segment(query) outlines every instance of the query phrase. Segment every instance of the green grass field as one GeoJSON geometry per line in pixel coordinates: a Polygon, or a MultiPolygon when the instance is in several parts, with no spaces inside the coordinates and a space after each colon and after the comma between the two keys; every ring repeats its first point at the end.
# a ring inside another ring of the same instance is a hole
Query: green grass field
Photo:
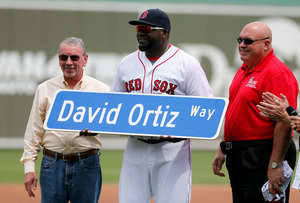
{"type": "MultiPolygon", "coordinates": [[[[214,175],[211,169],[212,161],[215,155],[215,151],[192,151],[192,178],[193,184],[229,184],[228,175],[224,178],[219,177],[214,175]]],[[[19,161],[23,151],[21,150],[6,150],[2,149],[0,152],[0,164],[1,162],[0,171],[0,184],[11,183],[23,183],[23,166],[19,161]]],[[[118,183],[123,154],[123,151],[103,150],[101,156],[101,161],[103,177],[103,183],[118,183]]],[[[36,171],[39,172],[39,168],[41,159],[41,152],[36,164],[36,171]]],[[[226,172],[225,167],[224,170],[226,172]]]]}

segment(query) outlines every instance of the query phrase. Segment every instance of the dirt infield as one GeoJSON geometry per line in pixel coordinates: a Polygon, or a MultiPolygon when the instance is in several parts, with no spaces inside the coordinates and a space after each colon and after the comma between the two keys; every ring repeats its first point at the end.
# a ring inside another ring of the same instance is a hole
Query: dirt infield
{"type": "MultiPolygon", "coordinates": [[[[192,185],[192,199],[191,203],[231,203],[231,191],[229,186],[225,185],[192,185]]],[[[38,189],[36,192],[37,196],[34,200],[29,198],[26,193],[23,185],[17,185],[7,184],[9,185],[0,184],[0,202],[7,203],[36,203],[40,202],[40,194],[38,189]]],[[[103,187],[99,203],[118,203],[117,185],[104,184],[103,187]]],[[[292,189],[290,203],[296,203],[300,202],[300,191],[292,189]]]]}

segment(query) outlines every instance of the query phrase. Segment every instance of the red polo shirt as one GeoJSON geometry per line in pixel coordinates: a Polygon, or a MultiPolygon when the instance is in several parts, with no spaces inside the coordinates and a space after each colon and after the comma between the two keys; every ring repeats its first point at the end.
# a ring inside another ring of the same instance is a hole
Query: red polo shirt
{"type": "Polygon", "coordinates": [[[272,50],[251,70],[249,70],[244,63],[237,72],[231,84],[229,92],[229,103],[225,117],[224,136],[225,141],[243,140],[272,139],[274,130],[275,122],[260,115],[259,111],[256,106],[260,102],[262,101],[262,92],[270,92],[278,96],[282,93],[287,97],[289,104],[295,108],[297,107],[297,96],[299,91],[297,81],[290,69],[284,64],[274,55],[272,50]]]}

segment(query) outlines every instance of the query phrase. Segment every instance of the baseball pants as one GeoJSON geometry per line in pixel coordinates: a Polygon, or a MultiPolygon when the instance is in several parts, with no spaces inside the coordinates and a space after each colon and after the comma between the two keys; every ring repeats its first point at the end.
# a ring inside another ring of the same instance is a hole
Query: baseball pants
{"type": "Polygon", "coordinates": [[[191,194],[191,161],[190,140],[186,140],[175,143],[165,141],[157,144],[151,144],[145,143],[132,137],[129,137],[125,153],[124,154],[119,186],[119,203],[149,203],[153,196],[156,203],[189,203],[191,194]]]}

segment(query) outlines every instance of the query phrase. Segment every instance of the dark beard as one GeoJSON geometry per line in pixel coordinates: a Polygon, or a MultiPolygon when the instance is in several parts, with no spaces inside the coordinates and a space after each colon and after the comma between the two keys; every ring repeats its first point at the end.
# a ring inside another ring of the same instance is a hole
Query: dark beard
{"type": "Polygon", "coordinates": [[[153,40],[151,41],[150,41],[146,44],[138,44],[138,47],[140,51],[149,52],[155,51],[156,50],[160,48],[160,44],[158,43],[154,40],[153,40]]]}
{"type": "Polygon", "coordinates": [[[146,45],[138,45],[138,49],[141,51],[145,51],[149,50],[149,45],[145,46],[146,45]]]}
{"type": "Polygon", "coordinates": [[[161,43],[160,39],[150,39],[149,38],[148,43],[144,44],[139,44],[138,42],[138,47],[140,51],[148,52],[152,52],[156,50],[160,49],[161,45],[161,43]]]}

